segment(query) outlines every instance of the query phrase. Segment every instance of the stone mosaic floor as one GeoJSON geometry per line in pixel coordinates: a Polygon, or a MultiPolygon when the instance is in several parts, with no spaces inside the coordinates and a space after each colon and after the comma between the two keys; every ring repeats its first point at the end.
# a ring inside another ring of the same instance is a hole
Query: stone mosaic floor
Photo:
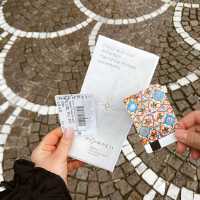
{"type": "MultiPolygon", "coordinates": [[[[56,94],[79,93],[94,47],[97,36],[101,34],[134,46],[160,55],[160,61],[152,81],[154,83],[159,83],[168,87],[169,91],[168,95],[178,118],[195,109],[200,109],[199,99],[200,95],[200,4],[199,0],[183,0],[179,1],[163,0],[62,0],[55,1],[50,0],[2,0],[0,8],[0,136],[0,179],[11,180],[13,175],[13,163],[15,159],[21,158],[30,159],[31,152],[47,132],[58,126],[58,121],[56,113],[54,98],[56,94]]],[[[69,175],[69,187],[74,200],[119,200],[123,199],[132,200],[155,200],[167,199],[200,200],[200,161],[191,161],[187,152],[182,156],[176,154],[174,144],[152,155],[146,154],[133,127],[124,146],[113,175],[103,170],[86,165],[69,175]]]]}

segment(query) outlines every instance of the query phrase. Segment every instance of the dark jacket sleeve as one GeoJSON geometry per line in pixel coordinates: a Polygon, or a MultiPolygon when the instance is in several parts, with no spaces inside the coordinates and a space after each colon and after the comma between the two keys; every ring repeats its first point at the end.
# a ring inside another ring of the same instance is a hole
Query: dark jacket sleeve
{"type": "Polygon", "coordinates": [[[13,181],[9,182],[3,182],[2,181],[1,186],[5,186],[6,190],[2,192],[0,192],[0,200],[71,200],[70,194],[69,193],[63,180],[58,176],[41,168],[36,167],[35,168],[33,163],[29,161],[23,160],[17,160],[14,165],[14,177],[13,181]]]}

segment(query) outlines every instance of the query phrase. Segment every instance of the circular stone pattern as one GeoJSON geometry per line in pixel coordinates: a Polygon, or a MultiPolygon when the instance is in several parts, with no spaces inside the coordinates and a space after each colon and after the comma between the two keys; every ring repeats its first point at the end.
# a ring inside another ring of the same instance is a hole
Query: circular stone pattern
{"type": "Polygon", "coordinates": [[[18,1],[14,0],[8,0],[4,6],[3,11],[7,22],[12,26],[21,30],[29,32],[51,32],[61,30],[75,25],[81,22],[86,19],[86,16],[80,12],[78,8],[74,4],[72,0],[55,0],[57,1],[51,0],[22,0],[18,1]]]}
{"type": "Polygon", "coordinates": [[[89,63],[90,57],[87,45],[87,38],[84,36],[87,35],[87,30],[85,29],[81,31],[65,37],[59,37],[55,39],[40,40],[30,39],[18,39],[9,52],[5,62],[4,75],[8,86],[18,95],[36,104],[49,105],[54,104],[54,97],[58,94],[77,93],[80,89],[89,63]]]}
{"type": "Polygon", "coordinates": [[[119,18],[131,18],[135,17],[142,16],[151,12],[152,12],[162,6],[164,4],[159,0],[110,0],[81,0],[81,1],[85,7],[99,15],[103,16],[104,17],[116,19],[119,18]]]}
{"type": "Polygon", "coordinates": [[[186,8],[185,6],[183,10],[182,23],[183,27],[186,32],[190,34],[192,38],[200,42],[200,33],[199,35],[200,31],[200,9],[186,8]]]}

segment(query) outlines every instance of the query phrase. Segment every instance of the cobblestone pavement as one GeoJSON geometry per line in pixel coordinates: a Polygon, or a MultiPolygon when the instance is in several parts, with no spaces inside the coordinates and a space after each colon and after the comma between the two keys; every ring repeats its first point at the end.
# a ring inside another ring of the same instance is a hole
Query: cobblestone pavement
{"type": "MultiPolygon", "coordinates": [[[[159,83],[168,87],[169,91],[168,95],[178,118],[195,109],[200,109],[199,99],[200,95],[200,4],[199,0],[184,0],[177,2],[169,0],[62,0],[55,1],[51,0],[23,0],[19,1],[11,0],[3,0],[0,9],[0,114],[0,179],[10,180],[13,176],[13,164],[15,159],[22,158],[29,159],[32,151],[46,133],[59,125],[56,113],[54,98],[56,94],[79,93],[94,47],[97,36],[101,34],[145,50],[155,53],[161,57],[152,82],[159,83]]],[[[124,146],[115,170],[113,174],[103,170],[87,165],[70,174],[68,186],[74,200],[119,200],[123,199],[132,200],[170,199],[195,200],[200,199],[200,161],[193,161],[189,159],[188,152],[181,156],[175,153],[175,144],[150,155],[146,155],[133,126],[124,146]]]]}

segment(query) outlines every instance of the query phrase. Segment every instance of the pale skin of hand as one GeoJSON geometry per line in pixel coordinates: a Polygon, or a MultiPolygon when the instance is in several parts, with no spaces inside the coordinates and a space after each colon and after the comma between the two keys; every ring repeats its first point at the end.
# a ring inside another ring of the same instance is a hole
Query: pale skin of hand
{"type": "Polygon", "coordinates": [[[62,129],[58,128],[52,131],[44,137],[40,143],[33,152],[31,156],[31,159],[33,163],[34,161],[36,167],[40,167],[45,169],[61,177],[67,185],[67,175],[72,171],[78,168],[83,165],[83,163],[77,160],[71,160],[68,158],[68,154],[71,147],[74,136],[73,131],[72,129],[68,129],[64,131],[64,135],[61,130],[62,129]]]}
{"type": "Polygon", "coordinates": [[[190,154],[191,159],[192,159],[196,160],[200,158],[200,111],[194,111],[190,113],[182,119],[180,121],[176,130],[176,136],[178,141],[177,144],[177,152],[181,154],[182,154],[187,150],[185,149],[190,148],[191,153],[190,154]]]}

